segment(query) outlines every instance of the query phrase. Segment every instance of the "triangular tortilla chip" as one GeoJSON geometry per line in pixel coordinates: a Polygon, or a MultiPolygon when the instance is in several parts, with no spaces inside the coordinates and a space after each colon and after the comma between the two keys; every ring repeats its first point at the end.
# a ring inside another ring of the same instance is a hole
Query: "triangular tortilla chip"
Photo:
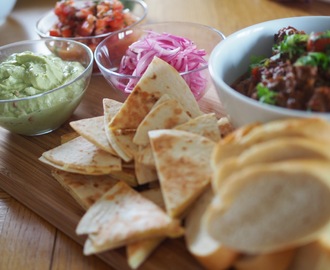
{"type": "Polygon", "coordinates": [[[111,146],[106,135],[104,121],[104,116],[98,116],[96,117],[88,118],[70,122],[70,126],[79,134],[86,139],[101,149],[112,154],[113,155],[117,155],[117,154],[111,146]]]}
{"type": "Polygon", "coordinates": [[[119,182],[106,193],[87,211],[78,224],[76,231],[77,234],[88,234],[88,238],[84,247],[84,254],[88,255],[110,249],[119,247],[144,239],[163,236],[178,237],[183,234],[183,230],[178,220],[172,219],[158,206],[143,196],[123,182],[119,182]]]}
{"type": "MultiPolygon", "coordinates": [[[[129,266],[133,269],[137,269],[150,255],[161,243],[165,238],[163,237],[157,237],[151,239],[143,240],[130,244],[126,248],[127,258],[129,266]]],[[[140,192],[140,194],[147,198],[156,204],[163,209],[165,209],[165,206],[161,191],[159,187],[148,189],[140,192]]]]}
{"type": "Polygon", "coordinates": [[[130,144],[134,136],[134,133],[144,118],[162,95],[166,94],[179,102],[190,117],[194,118],[202,114],[201,113],[198,104],[187,84],[177,71],[170,65],[164,61],[156,57],[155,57],[133,90],[124,103],[120,110],[112,120],[109,126],[110,130],[110,140],[113,147],[117,147],[116,152],[126,161],[133,159],[136,149],[134,148],[134,144],[130,144]],[[127,139],[122,139],[125,135],[127,139]],[[127,137],[126,135],[129,132],[127,137]]]}
{"type": "Polygon", "coordinates": [[[156,106],[154,106],[151,110],[145,117],[137,128],[136,133],[133,139],[134,143],[141,146],[145,146],[149,144],[148,131],[152,130],[161,129],[170,129],[178,125],[185,123],[191,119],[177,100],[173,99],[169,99],[156,106]]]}
{"type": "Polygon", "coordinates": [[[49,162],[46,164],[54,164],[54,167],[58,168],[65,171],[80,173],[84,174],[95,175],[108,174],[113,171],[117,171],[121,170],[121,159],[112,155],[111,154],[100,149],[90,142],[82,137],[80,136],[67,142],[43,153],[39,160],[44,162],[45,160],[49,162]]]}
{"type": "Polygon", "coordinates": [[[73,198],[86,210],[92,206],[103,194],[115,185],[118,181],[113,179],[110,175],[93,176],[77,174],[67,172],[58,170],[53,170],[52,175],[73,198]]]}
{"type": "Polygon", "coordinates": [[[155,130],[149,132],[150,139],[156,164],[157,171],[165,203],[167,212],[172,217],[180,217],[195,200],[205,189],[210,182],[212,176],[212,172],[210,164],[210,160],[211,154],[216,143],[202,136],[188,132],[177,130],[155,130]]]}
{"type": "Polygon", "coordinates": [[[129,266],[133,269],[137,269],[151,254],[164,240],[165,238],[161,237],[157,237],[152,239],[144,240],[128,245],[126,250],[127,258],[129,266]]]}
{"type": "Polygon", "coordinates": [[[218,124],[218,120],[215,114],[214,113],[210,113],[208,114],[204,114],[193,119],[187,122],[177,126],[174,129],[186,131],[193,133],[198,134],[207,138],[215,142],[218,142],[221,138],[220,130],[219,129],[218,124]]]}
{"type": "Polygon", "coordinates": [[[154,166],[148,166],[136,161],[135,164],[135,173],[137,180],[138,184],[141,185],[148,183],[153,182],[158,180],[158,177],[156,169],[154,166]]]}

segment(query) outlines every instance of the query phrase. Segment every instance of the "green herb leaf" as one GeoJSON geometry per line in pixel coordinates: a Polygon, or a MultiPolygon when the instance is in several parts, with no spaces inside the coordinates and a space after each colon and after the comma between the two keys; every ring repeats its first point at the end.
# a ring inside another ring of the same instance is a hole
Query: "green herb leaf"
{"type": "Polygon", "coordinates": [[[320,52],[309,52],[308,54],[298,58],[294,65],[297,66],[316,66],[321,67],[326,70],[327,69],[328,69],[330,62],[329,56],[327,54],[320,52]]]}
{"type": "Polygon", "coordinates": [[[260,83],[256,86],[257,92],[257,96],[260,102],[273,105],[275,104],[276,100],[277,93],[271,90],[267,87],[265,86],[261,83],[260,83]]]}
{"type": "Polygon", "coordinates": [[[273,47],[273,50],[278,51],[281,53],[285,53],[289,54],[290,59],[291,58],[295,55],[303,53],[306,51],[306,44],[308,40],[309,36],[306,34],[292,34],[294,35],[289,35],[285,36],[284,40],[279,44],[275,44],[273,47]]]}

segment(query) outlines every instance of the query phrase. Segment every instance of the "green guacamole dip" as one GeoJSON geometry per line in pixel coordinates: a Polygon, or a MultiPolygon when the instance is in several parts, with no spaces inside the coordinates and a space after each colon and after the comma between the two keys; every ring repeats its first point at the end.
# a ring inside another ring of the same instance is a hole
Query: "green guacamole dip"
{"type": "Polygon", "coordinates": [[[74,79],[83,72],[85,68],[78,62],[70,61],[65,61],[54,55],[48,55],[38,54],[27,51],[25,52],[12,54],[8,59],[0,64],[0,125],[13,132],[28,135],[34,135],[43,133],[55,129],[65,121],[71,114],[78,104],[84,92],[86,84],[85,79],[78,80],[72,84],[59,90],[47,93],[48,91],[61,86],[74,79]]]}

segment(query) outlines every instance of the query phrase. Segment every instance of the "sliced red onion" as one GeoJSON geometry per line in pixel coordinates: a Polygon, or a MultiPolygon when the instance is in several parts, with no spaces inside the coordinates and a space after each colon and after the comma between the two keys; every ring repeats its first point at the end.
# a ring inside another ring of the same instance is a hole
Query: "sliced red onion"
{"type": "MultiPolygon", "coordinates": [[[[145,71],[155,55],[156,56],[170,64],[180,73],[184,73],[198,69],[206,65],[207,61],[204,57],[207,53],[202,49],[198,49],[196,45],[189,39],[167,33],[157,33],[149,30],[146,36],[130,45],[121,61],[119,72],[127,75],[142,76],[145,71]]],[[[195,97],[198,98],[206,88],[207,83],[207,79],[203,74],[202,75],[203,70],[183,75],[183,77],[187,83],[195,97]]],[[[129,83],[124,88],[122,84],[120,86],[124,92],[129,93],[132,91],[137,82],[137,79],[130,79],[129,83]]]]}

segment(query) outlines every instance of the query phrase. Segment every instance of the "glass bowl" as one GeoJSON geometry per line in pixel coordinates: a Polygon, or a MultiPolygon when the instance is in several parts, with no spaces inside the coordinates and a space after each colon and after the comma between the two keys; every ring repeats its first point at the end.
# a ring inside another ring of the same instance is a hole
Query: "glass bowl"
{"type": "Polygon", "coordinates": [[[0,47],[0,63],[2,63],[15,54],[23,53],[20,58],[16,58],[15,65],[19,61],[19,68],[26,67],[22,73],[24,77],[17,76],[17,69],[11,67],[3,64],[0,71],[0,126],[5,129],[14,133],[25,135],[39,135],[51,132],[61,126],[72,114],[81,101],[90,82],[93,64],[93,53],[89,47],[79,42],[61,39],[41,39],[37,40],[30,40],[13,43],[0,47]],[[63,69],[50,67],[59,62],[38,60],[42,58],[30,56],[29,52],[36,55],[59,57],[58,61],[78,62],[73,69],[66,68],[68,64],[63,69]],[[54,88],[47,90],[52,81],[47,78],[56,76],[56,87],[54,82],[54,88]],[[32,69],[40,71],[35,73],[29,73],[32,69]],[[33,63],[43,63],[39,65],[30,64],[33,63]],[[47,80],[43,77],[46,73],[47,80]],[[49,65],[43,65],[45,61],[49,65]],[[24,81],[24,86],[22,87],[22,81],[24,81]],[[37,89],[37,84],[40,89],[37,89]]]}
{"type": "Polygon", "coordinates": [[[204,57],[206,61],[195,69],[191,69],[185,72],[180,72],[181,76],[185,79],[197,100],[203,97],[212,84],[209,74],[208,67],[208,58],[214,47],[225,38],[221,32],[211,27],[195,23],[187,22],[163,22],[159,23],[146,24],[116,32],[110,35],[98,45],[94,54],[94,58],[103,76],[114,90],[124,94],[127,97],[141,76],[129,75],[119,72],[121,61],[129,46],[136,41],[140,40],[151,32],[160,34],[165,33],[185,38],[190,40],[196,45],[197,49],[204,49],[206,54],[204,57]],[[195,78],[202,78],[206,82],[204,86],[197,89],[193,90],[190,83],[195,78]]]}
{"type": "MultiPolygon", "coordinates": [[[[123,29],[130,28],[138,24],[143,22],[146,17],[147,13],[147,6],[144,1],[140,0],[124,0],[120,2],[122,2],[124,6],[125,10],[130,12],[133,18],[132,23],[123,29]]],[[[36,31],[38,35],[42,38],[52,38],[56,39],[58,37],[50,36],[50,31],[59,20],[53,9],[47,13],[41,18],[37,21],[36,26],[36,31]]],[[[112,32],[108,32],[103,34],[88,36],[77,36],[67,37],[67,39],[78,41],[83,43],[87,45],[94,51],[96,47],[104,38],[108,36],[112,32]]],[[[81,7],[85,2],[89,3],[92,1],[75,1],[75,5],[77,5],[77,7],[81,7]]]]}

